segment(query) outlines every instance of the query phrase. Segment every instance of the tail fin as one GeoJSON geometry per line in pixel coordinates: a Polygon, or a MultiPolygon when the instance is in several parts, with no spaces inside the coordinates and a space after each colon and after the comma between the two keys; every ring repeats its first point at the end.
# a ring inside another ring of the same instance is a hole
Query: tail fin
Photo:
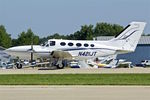
{"type": "Polygon", "coordinates": [[[121,49],[119,50],[130,52],[134,52],[138,43],[139,40],[142,34],[146,24],[145,22],[131,22],[121,33],[120,35],[111,40],[110,40],[112,44],[113,45],[119,48],[121,49]]]}

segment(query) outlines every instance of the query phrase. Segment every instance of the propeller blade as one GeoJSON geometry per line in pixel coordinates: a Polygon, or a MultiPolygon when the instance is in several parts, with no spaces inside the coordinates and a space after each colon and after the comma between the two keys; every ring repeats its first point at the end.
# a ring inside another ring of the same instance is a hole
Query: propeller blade
{"type": "Polygon", "coordinates": [[[33,51],[34,53],[33,46],[33,41],[31,44],[31,64],[33,61],[33,51]]]}

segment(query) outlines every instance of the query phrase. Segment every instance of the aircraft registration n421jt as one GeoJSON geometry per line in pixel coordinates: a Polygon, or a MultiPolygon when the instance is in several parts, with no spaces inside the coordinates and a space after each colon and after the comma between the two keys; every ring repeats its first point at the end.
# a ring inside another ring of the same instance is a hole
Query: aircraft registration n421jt
{"type": "Polygon", "coordinates": [[[31,54],[31,50],[33,51],[34,59],[37,58],[47,58],[51,57],[63,59],[70,59],[85,60],[103,56],[107,56],[116,54],[120,54],[125,53],[134,52],[146,24],[145,22],[131,22],[118,36],[110,40],[106,41],[97,41],[79,40],[69,40],[55,39],[51,39],[47,41],[44,45],[33,45],[33,48],[31,48],[31,45],[21,46],[12,47],[8,49],[7,49],[4,51],[12,56],[18,57],[21,59],[30,59],[31,54]]]}

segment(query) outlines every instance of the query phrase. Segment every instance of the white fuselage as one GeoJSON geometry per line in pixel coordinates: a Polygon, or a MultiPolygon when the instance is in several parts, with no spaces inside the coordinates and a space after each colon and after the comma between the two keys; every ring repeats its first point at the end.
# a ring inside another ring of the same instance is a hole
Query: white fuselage
{"type": "MultiPolygon", "coordinates": [[[[54,51],[62,51],[70,53],[72,56],[72,58],[79,59],[89,59],[98,57],[102,56],[106,56],[115,54],[117,49],[118,48],[107,45],[104,45],[108,43],[105,41],[88,41],[70,40],[59,40],[54,39],[50,40],[47,40],[49,41],[42,46],[40,45],[33,45],[34,54],[34,58],[47,58],[51,56],[51,52],[54,51]]],[[[13,56],[17,57],[17,56],[21,59],[30,59],[31,55],[31,52],[28,51],[32,48],[31,47],[30,45],[27,46],[19,46],[10,48],[6,50],[7,53],[13,56]]]]}

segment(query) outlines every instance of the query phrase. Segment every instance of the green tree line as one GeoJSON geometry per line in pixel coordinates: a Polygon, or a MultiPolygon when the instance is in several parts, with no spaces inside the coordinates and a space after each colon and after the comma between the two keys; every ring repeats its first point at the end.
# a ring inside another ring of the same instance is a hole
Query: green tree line
{"type": "Polygon", "coordinates": [[[8,48],[14,46],[26,45],[30,45],[31,43],[31,41],[34,45],[43,43],[49,39],[60,39],[77,40],[91,40],[94,38],[92,37],[103,36],[114,36],[119,34],[117,33],[120,33],[123,29],[123,27],[117,24],[113,24],[105,23],[101,22],[103,23],[97,23],[95,26],[90,24],[91,25],[82,25],[80,29],[80,30],[77,31],[71,34],[67,35],[62,35],[58,33],[53,34],[46,37],[44,37],[40,38],[39,36],[34,33],[33,32],[31,29],[29,29],[25,32],[26,31],[21,32],[18,36],[17,39],[12,39],[10,34],[8,32],[7,34],[6,28],[2,25],[0,25],[0,46],[2,46],[6,48],[8,48]]]}

